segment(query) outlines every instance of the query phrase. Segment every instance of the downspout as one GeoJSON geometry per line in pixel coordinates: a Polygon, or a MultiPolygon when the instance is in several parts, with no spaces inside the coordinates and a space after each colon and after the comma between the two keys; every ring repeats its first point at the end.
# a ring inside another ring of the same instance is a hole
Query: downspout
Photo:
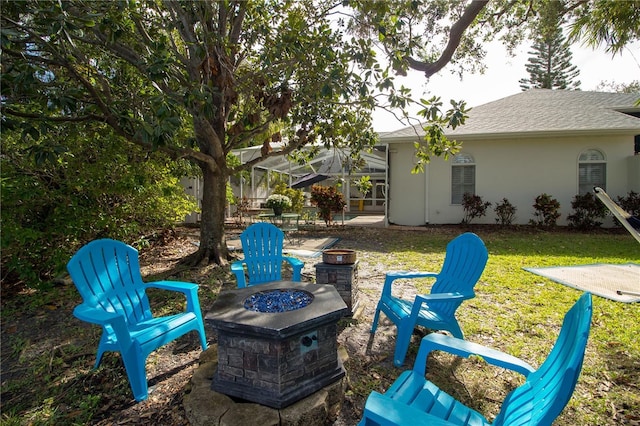
{"type": "Polygon", "coordinates": [[[429,224],[429,164],[426,164],[424,173],[425,175],[425,196],[424,217],[425,225],[429,224]]]}
{"type": "Polygon", "coordinates": [[[390,148],[388,143],[384,145],[385,147],[385,180],[384,201],[384,226],[387,227],[389,226],[388,213],[389,215],[389,187],[390,189],[389,180],[389,162],[390,148]]]}

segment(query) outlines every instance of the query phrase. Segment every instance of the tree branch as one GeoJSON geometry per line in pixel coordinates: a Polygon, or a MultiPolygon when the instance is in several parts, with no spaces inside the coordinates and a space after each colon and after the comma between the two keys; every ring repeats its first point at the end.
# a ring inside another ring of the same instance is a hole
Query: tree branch
{"type": "MultiPolygon", "coordinates": [[[[187,71],[192,82],[199,81],[198,66],[203,59],[197,56],[197,51],[199,43],[196,35],[193,30],[193,21],[192,17],[188,16],[186,12],[177,1],[165,0],[165,5],[171,14],[177,32],[184,43],[186,50],[186,55],[179,55],[187,71]]],[[[168,32],[174,51],[178,52],[178,47],[174,39],[172,32],[168,32]]]]}
{"type": "Polygon", "coordinates": [[[474,0],[468,5],[460,19],[456,23],[452,25],[449,35],[449,40],[440,57],[434,62],[423,62],[407,56],[405,59],[411,68],[418,71],[424,72],[426,77],[429,78],[447,65],[452,58],[462,38],[464,31],[472,24],[474,20],[487,5],[488,0],[474,0]]]}
{"type": "Polygon", "coordinates": [[[229,140],[227,144],[225,144],[225,149],[229,150],[237,146],[241,146],[245,142],[249,142],[253,140],[257,136],[266,131],[269,127],[272,122],[270,121],[266,121],[247,132],[243,132],[239,137],[233,136],[229,137],[229,140]]]}
{"type": "Polygon", "coordinates": [[[175,25],[178,31],[182,36],[187,45],[191,45],[193,46],[197,43],[197,39],[191,28],[191,22],[186,15],[185,11],[184,11],[179,3],[175,1],[171,0],[165,0],[164,2],[167,7],[169,11],[171,11],[174,18],[181,22],[181,26],[175,25]]]}
{"type": "Polygon", "coordinates": [[[235,46],[239,41],[242,29],[247,7],[247,1],[239,1],[238,11],[236,15],[233,19],[229,39],[231,44],[235,46]]]}
{"type": "Polygon", "coordinates": [[[93,33],[96,37],[96,41],[85,39],[79,39],[88,44],[94,45],[100,47],[105,47],[109,50],[117,54],[121,58],[127,62],[135,66],[139,63],[143,62],[140,55],[136,52],[124,45],[117,43],[107,43],[108,37],[97,29],[93,29],[93,33]]]}
{"type": "Polygon", "coordinates": [[[286,155],[292,152],[296,149],[300,147],[299,145],[295,144],[288,144],[282,149],[278,151],[273,151],[267,154],[268,155],[263,155],[245,163],[238,167],[234,169],[234,173],[241,170],[246,170],[250,168],[250,167],[271,157],[282,156],[286,155]]]}
{"type": "Polygon", "coordinates": [[[1,53],[11,56],[15,58],[26,59],[26,62],[30,62],[48,65],[51,65],[63,67],[65,64],[61,62],[54,59],[47,58],[41,55],[34,55],[28,54],[23,51],[18,51],[7,49],[3,49],[1,53]]]}
{"type": "Polygon", "coordinates": [[[38,120],[43,120],[55,122],[76,122],[95,121],[99,121],[103,122],[106,121],[104,116],[94,114],[90,114],[82,116],[45,116],[41,114],[31,113],[16,110],[12,108],[4,107],[3,109],[6,114],[11,115],[18,117],[31,119],[38,120]]]}

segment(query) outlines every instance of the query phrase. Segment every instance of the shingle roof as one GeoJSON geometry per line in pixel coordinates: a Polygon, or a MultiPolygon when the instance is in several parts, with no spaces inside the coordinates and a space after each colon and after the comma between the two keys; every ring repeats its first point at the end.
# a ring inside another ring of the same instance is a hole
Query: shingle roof
{"type": "MultiPolygon", "coordinates": [[[[571,133],[624,131],[640,133],[640,119],[620,111],[640,113],[640,107],[634,106],[640,98],[640,93],[629,94],[581,91],[570,91],[539,89],[533,89],[472,108],[465,124],[454,130],[447,129],[447,136],[458,138],[464,136],[492,136],[527,133],[571,133]]],[[[416,138],[416,130],[413,126],[380,135],[381,140],[409,137],[416,138]]],[[[424,135],[423,129],[417,129],[419,135],[424,135]]]]}

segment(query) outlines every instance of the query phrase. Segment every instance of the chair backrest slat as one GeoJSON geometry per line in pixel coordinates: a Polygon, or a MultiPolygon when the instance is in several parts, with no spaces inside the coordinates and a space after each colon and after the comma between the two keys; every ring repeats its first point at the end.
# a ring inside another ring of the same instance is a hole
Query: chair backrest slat
{"type": "Polygon", "coordinates": [[[268,223],[257,223],[250,226],[241,234],[240,238],[243,249],[244,259],[249,277],[249,285],[271,281],[276,281],[281,279],[281,272],[283,260],[283,254],[284,234],[280,229],[273,225],[268,223]]]}
{"type": "Polygon", "coordinates": [[[562,328],[555,345],[547,358],[539,369],[529,375],[525,383],[511,392],[503,403],[501,411],[494,421],[494,425],[550,425],[567,404],[575,388],[581,370],[590,328],[592,312],[592,301],[590,293],[585,293],[581,297],[568,312],[565,316],[562,328]]]}
{"type": "Polygon", "coordinates": [[[151,317],[150,305],[144,289],[144,284],[141,277],[137,250],[121,242],[108,239],[102,239],[91,242],[83,247],[72,257],[67,266],[72,279],[83,299],[84,303],[94,307],[98,307],[108,312],[115,312],[122,313],[130,324],[134,324],[151,317]]]}
{"type": "MultiPolygon", "coordinates": [[[[458,292],[470,296],[474,295],[474,287],[482,274],[488,260],[488,252],[482,240],[476,235],[472,233],[465,233],[450,241],[446,249],[446,256],[443,265],[436,281],[432,287],[431,293],[439,293],[458,292]]],[[[453,315],[462,301],[458,303],[449,303],[443,307],[449,315],[453,315]]]]}

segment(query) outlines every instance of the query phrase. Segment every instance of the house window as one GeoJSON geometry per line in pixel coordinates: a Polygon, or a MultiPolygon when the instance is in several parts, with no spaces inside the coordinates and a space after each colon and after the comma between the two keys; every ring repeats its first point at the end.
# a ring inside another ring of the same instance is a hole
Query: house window
{"type": "Polygon", "coordinates": [[[593,188],[597,186],[606,190],[606,161],[603,153],[595,149],[590,149],[585,151],[580,155],[578,168],[579,176],[579,186],[578,190],[580,195],[592,192],[593,188]]]}
{"type": "Polygon", "coordinates": [[[452,165],[452,179],[451,204],[462,204],[463,196],[467,192],[475,195],[475,161],[471,155],[463,153],[459,153],[453,158],[452,165]]]}

